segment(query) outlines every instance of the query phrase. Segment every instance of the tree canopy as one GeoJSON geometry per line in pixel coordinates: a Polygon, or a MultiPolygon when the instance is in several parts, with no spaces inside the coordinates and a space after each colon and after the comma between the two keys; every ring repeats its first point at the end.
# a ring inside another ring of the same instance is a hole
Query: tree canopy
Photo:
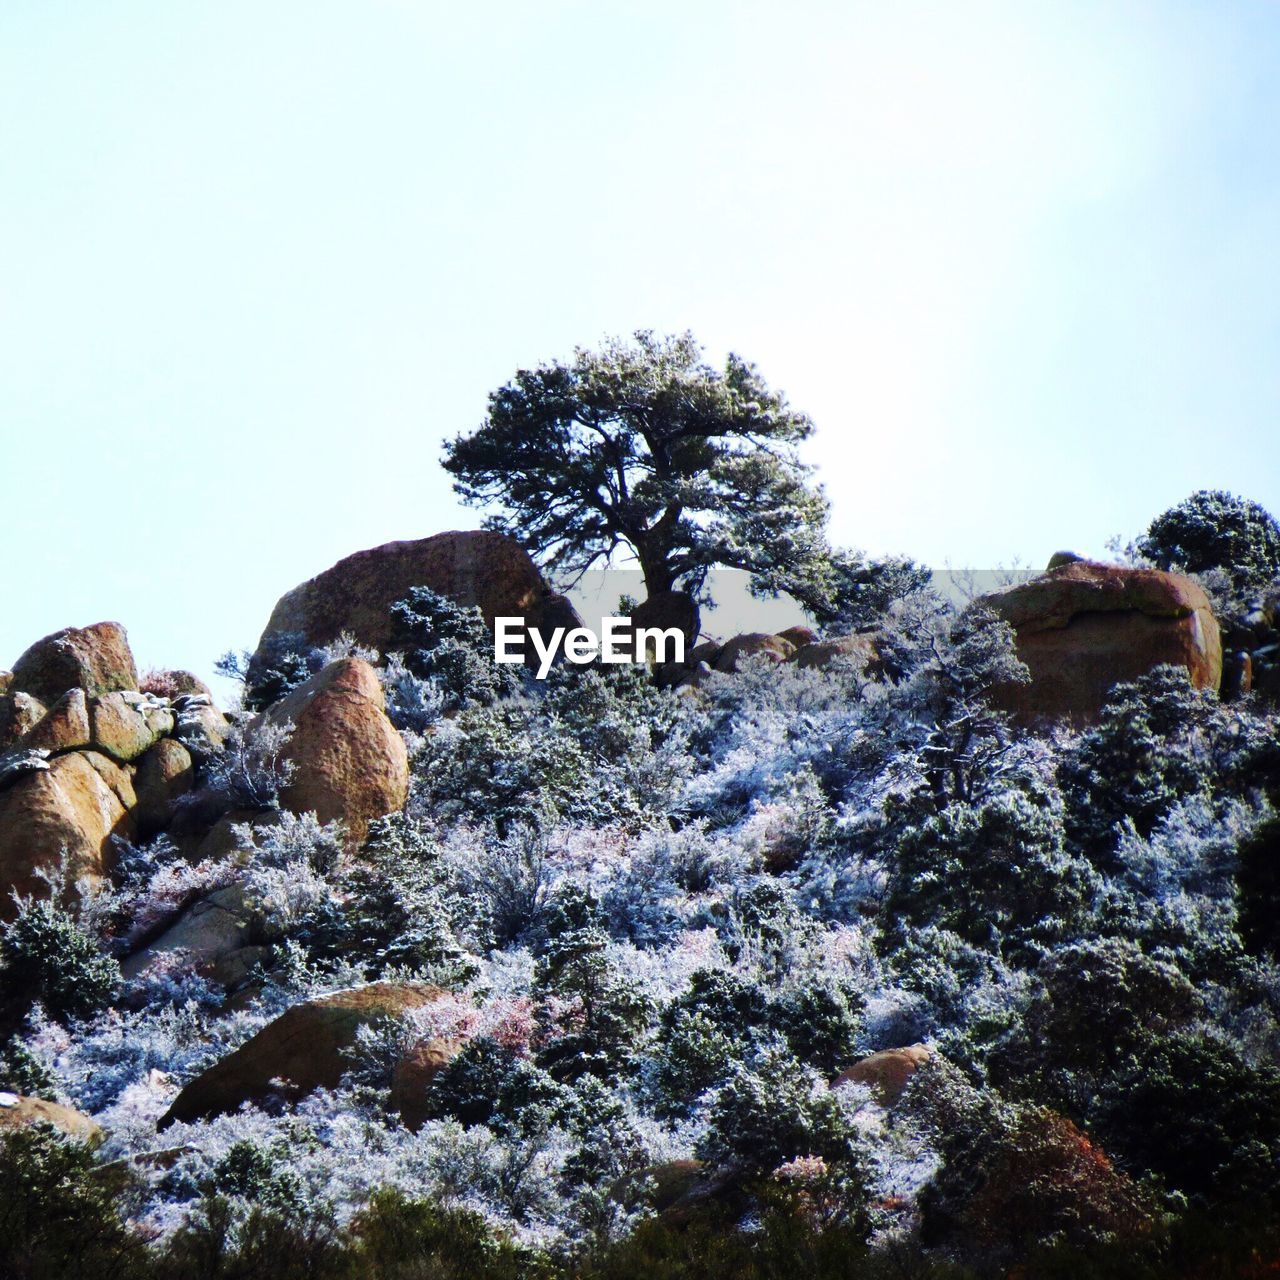
{"type": "Polygon", "coordinates": [[[813,432],[811,420],[769,387],[753,365],[732,354],[721,371],[707,364],[692,334],[661,337],[641,330],[630,341],[612,340],[596,351],[578,348],[572,360],[521,371],[490,396],[488,415],[478,429],[447,444],[443,466],[455,477],[455,488],[469,504],[499,507],[486,526],[514,537],[555,571],[577,576],[621,548],[635,553],[650,596],[681,589],[698,598],[712,566],[748,570],[756,594],[790,593],[807,608],[826,611],[833,602],[840,573],[825,540],[828,503],[796,450],[813,432]]]}

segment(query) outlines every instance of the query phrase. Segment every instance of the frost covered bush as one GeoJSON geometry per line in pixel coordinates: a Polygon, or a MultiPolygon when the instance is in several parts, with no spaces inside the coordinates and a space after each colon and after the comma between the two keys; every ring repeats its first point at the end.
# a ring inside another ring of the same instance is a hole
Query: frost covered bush
{"type": "Polygon", "coordinates": [[[697,1144],[698,1157],[721,1166],[765,1172],[803,1156],[816,1156],[830,1163],[839,1163],[855,1185],[861,1182],[858,1135],[838,1093],[827,1088],[826,1082],[784,1050],[770,1046],[747,1062],[736,1065],[727,1081],[717,1092],[709,1107],[707,1131],[697,1144]]]}
{"type": "Polygon", "coordinates": [[[1196,573],[1217,569],[1227,573],[1237,591],[1265,587],[1280,577],[1280,523],[1259,503],[1219,490],[1200,490],[1155,518],[1135,546],[1138,553],[1161,568],[1196,573]]]}
{"type": "Polygon", "coordinates": [[[112,885],[97,890],[83,901],[81,912],[82,923],[100,937],[116,954],[128,954],[146,938],[154,935],[193,901],[231,883],[236,871],[230,859],[208,859],[193,863],[184,858],[168,836],[161,835],[141,846],[118,840],[112,885]]]}
{"type": "Polygon", "coordinates": [[[402,662],[410,674],[437,687],[445,711],[452,711],[466,706],[483,705],[520,693],[526,681],[522,666],[495,663],[493,634],[478,608],[463,606],[426,586],[412,588],[406,597],[391,606],[391,615],[407,642],[402,662]]]}
{"type": "Polygon", "coordinates": [[[284,754],[294,727],[287,723],[277,724],[255,720],[248,725],[233,724],[229,730],[222,750],[209,758],[203,768],[200,788],[182,803],[189,808],[199,804],[205,811],[226,812],[236,809],[265,809],[278,807],[280,794],[293,778],[296,767],[284,754]]]}
{"type": "Polygon", "coordinates": [[[0,1002],[20,1015],[38,1001],[55,1018],[86,1018],[108,1006],[122,982],[118,963],[103,952],[97,940],[82,930],[69,912],[48,899],[18,898],[16,918],[4,926],[0,944],[0,1002]]]}

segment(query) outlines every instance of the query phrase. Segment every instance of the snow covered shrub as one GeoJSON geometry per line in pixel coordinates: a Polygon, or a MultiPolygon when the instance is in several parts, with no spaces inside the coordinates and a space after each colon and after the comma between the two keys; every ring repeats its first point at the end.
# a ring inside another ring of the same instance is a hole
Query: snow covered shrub
{"type": "Polygon", "coordinates": [[[826,1082],[784,1050],[770,1046],[746,1063],[735,1065],[727,1082],[717,1091],[708,1111],[708,1128],[696,1147],[699,1158],[724,1167],[766,1172],[798,1157],[815,1156],[844,1167],[854,1185],[861,1181],[858,1134],[837,1093],[827,1089],[826,1082]]]}
{"type": "Polygon", "coordinates": [[[1164,664],[1133,682],[1114,687],[1096,725],[1079,736],[1072,750],[1065,754],[1058,770],[1066,806],[1067,831],[1074,843],[1101,865],[1109,867],[1120,832],[1127,822],[1142,836],[1149,836],[1161,818],[1179,801],[1209,794],[1215,773],[1211,744],[1218,705],[1213,694],[1192,688],[1184,668],[1164,664]]]}
{"type": "Polygon", "coordinates": [[[410,643],[402,660],[410,675],[438,686],[445,711],[489,703],[520,693],[526,681],[523,667],[498,663],[494,662],[493,635],[478,608],[461,605],[426,586],[413,588],[406,597],[391,606],[391,615],[410,643]]]}
{"type": "Polygon", "coordinates": [[[4,925],[0,945],[0,1003],[20,1015],[39,1001],[53,1018],[86,1018],[109,1005],[121,982],[119,966],[66,910],[48,899],[18,898],[16,918],[4,925]]]}
{"type": "Polygon", "coordinates": [[[632,1064],[639,1034],[646,1028],[652,1011],[650,999],[637,983],[624,976],[608,955],[609,939],[595,898],[574,884],[562,885],[547,907],[545,936],[536,949],[535,989],[542,1002],[541,1030],[537,1063],[558,1080],[573,1081],[588,1073],[609,1079],[632,1064]]]}
{"type": "Polygon", "coordinates": [[[1007,779],[1001,790],[990,789],[978,801],[954,800],[914,824],[907,820],[889,859],[889,873],[883,913],[885,949],[900,946],[912,931],[928,926],[948,931],[993,953],[1015,955],[1040,942],[1073,935],[1093,893],[1092,868],[1065,850],[1061,806],[1053,786],[1033,775],[1007,779]]]}
{"type": "Polygon", "coordinates": [[[464,708],[453,720],[443,721],[424,743],[414,762],[414,795],[410,803],[446,822],[492,823],[503,836],[520,824],[545,824],[578,811],[589,788],[588,764],[583,754],[548,722],[538,701],[522,698],[464,708]]]}
{"type": "Polygon", "coordinates": [[[231,859],[205,860],[195,864],[187,861],[169,838],[163,834],[140,846],[117,840],[113,886],[100,889],[82,902],[81,921],[117,954],[127,954],[177,916],[189,903],[232,882],[237,872],[231,859]]]}
{"type": "Polygon", "coordinates": [[[236,824],[233,833],[246,862],[252,868],[272,868],[287,869],[305,866],[320,876],[331,875],[344,857],[344,835],[340,822],[320,823],[314,812],[298,815],[282,810],[269,825],[236,824]]]}
{"type": "Polygon", "coordinates": [[[1135,546],[1138,553],[1160,568],[1195,573],[1216,569],[1227,573],[1237,591],[1266,587],[1280,576],[1280,523],[1258,503],[1219,490],[1200,490],[1155,518],[1135,546]]]}
{"type": "Polygon", "coordinates": [[[1231,1044],[1195,1030],[1182,1030],[1152,1038],[1104,1085],[1095,1107],[1097,1131],[1104,1145],[1131,1168],[1156,1174],[1168,1187],[1193,1197],[1214,1197],[1220,1204],[1261,1204],[1276,1195],[1280,1150],[1280,1070],[1272,1063],[1249,1065],[1231,1044]]]}
{"type": "Polygon", "coordinates": [[[1055,1107],[1074,1118],[1086,1118],[1106,1085],[1148,1054],[1153,1044],[1190,1023],[1202,1010],[1201,996],[1173,964],[1147,956],[1130,940],[1113,938],[1065,944],[1047,954],[1036,971],[1036,982],[1022,1017],[988,1059],[992,1082],[1016,1096],[1055,1107]]]}
{"type": "Polygon", "coordinates": [[[550,862],[551,833],[534,824],[513,824],[502,837],[491,831],[457,828],[442,850],[442,870],[467,920],[468,931],[480,949],[506,946],[522,937],[527,931],[539,926],[552,881],[550,862]]]}
{"type": "Polygon", "coordinates": [[[515,1050],[486,1035],[470,1040],[434,1079],[428,1094],[428,1114],[439,1119],[451,1117],[466,1125],[487,1125],[497,1131],[549,1124],[551,1114],[565,1105],[565,1090],[552,1077],[515,1050]]]}
{"type": "Polygon", "coordinates": [[[446,695],[437,681],[418,678],[406,665],[401,654],[391,654],[378,674],[383,688],[388,718],[396,728],[409,735],[422,735],[441,719],[446,709],[446,695]]]}
{"type": "Polygon", "coordinates": [[[212,755],[204,765],[200,788],[179,803],[185,807],[200,806],[204,811],[213,808],[222,812],[238,809],[265,809],[278,807],[280,794],[293,778],[296,766],[283,755],[294,726],[288,723],[280,724],[255,721],[246,726],[233,724],[228,732],[222,751],[212,755]]]}

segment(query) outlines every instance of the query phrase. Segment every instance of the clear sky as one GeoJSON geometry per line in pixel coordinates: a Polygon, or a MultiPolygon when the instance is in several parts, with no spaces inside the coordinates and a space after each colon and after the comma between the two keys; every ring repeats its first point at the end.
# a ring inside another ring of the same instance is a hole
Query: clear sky
{"type": "Polygon", "coordinates": [[[1039,564],[1061,546],[1096,553],[1198,487],[1226,487],[1280,509],[1280,5],[1260,4],[727,2],[319,0],[3,0],[0,24],[0,667],[45,632],[111,617],[127,624],[141,663],[207,670],[221,650],[253,645],[276,597],[350,551],[479,522],[455,501],[438,463],[442,438],[480,422],[487,394],[517,369],[637,328],[694,331],[717,360],[730,348],[749,358],[819,425],[811,452],[832,501],[838,542],[944,565],[1039,564]]]}

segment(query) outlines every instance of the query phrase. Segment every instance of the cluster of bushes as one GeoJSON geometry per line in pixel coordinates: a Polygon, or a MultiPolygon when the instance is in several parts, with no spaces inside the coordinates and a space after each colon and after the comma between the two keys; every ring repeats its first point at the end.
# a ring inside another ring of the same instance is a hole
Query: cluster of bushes
{"type": "MultiPolygon", "coordinates": [[[[973,610],[958,615],[913,580],[877,617],[894,678],[873,680],[853,662],[817,671],[750,663],[688,697],[662,692],[636,670],[563,668],[542,684],[493,666],[479,615],[417,590],[397,610],[411,647],[383,667],[390,711],[410,746],[414,782],[406,811],[377,823],[357,855],[331,826],[285,815],[240,831],[238,856],[198,883],[238,883],[260,919],[266,949],[258,979],[233,1000],[188,970],[124,984],[110,949],[198,874],[161,843],[128,853],[115,894],[75,915],[27,903],[0,943],[5,1020],[0,1085],[73,1103],[98,1117],[111,1136],[96,1157],[35,1132],[8,1139],[0,1159],[0,1234],[12,1275],[70,1275],[61,1223],[75,1224],[102,1275],[632,1276],[914,1275],[1223,1275],[1276,1261],[1280,1176],[1280,939],[1276,924],[1280,719],[1261,704],[1220,702],[1168,667],[1116,688],[1098,723],[1081,733],[1016,731],[987,701],[994,684],[1024,678],[1007,625],[973,610]],[[175,1089],[294,1001],[356,981],[415,979],[441,984],[445,1001],[363,1034],[337,1093],[155,1131],[175,1089]],[[891,1110],[864,1087],[831,1085],[860,1056],[920,1041],[937,1051],[891,1110]],[[436,1035],[462,1045],[420,1098],[421,1128],[405,1129],[390,1101],[396,1055],[436,1035]]],[[[1191,568],[1199,525],[1154,524],[1146,554],[1191,568]]],[[[271,701],[318,660],[285,652],[252,696],[271,701]]],[[[1270,542],[1248,527],[1254,578],[1269,571],[1270,542]]]]}

